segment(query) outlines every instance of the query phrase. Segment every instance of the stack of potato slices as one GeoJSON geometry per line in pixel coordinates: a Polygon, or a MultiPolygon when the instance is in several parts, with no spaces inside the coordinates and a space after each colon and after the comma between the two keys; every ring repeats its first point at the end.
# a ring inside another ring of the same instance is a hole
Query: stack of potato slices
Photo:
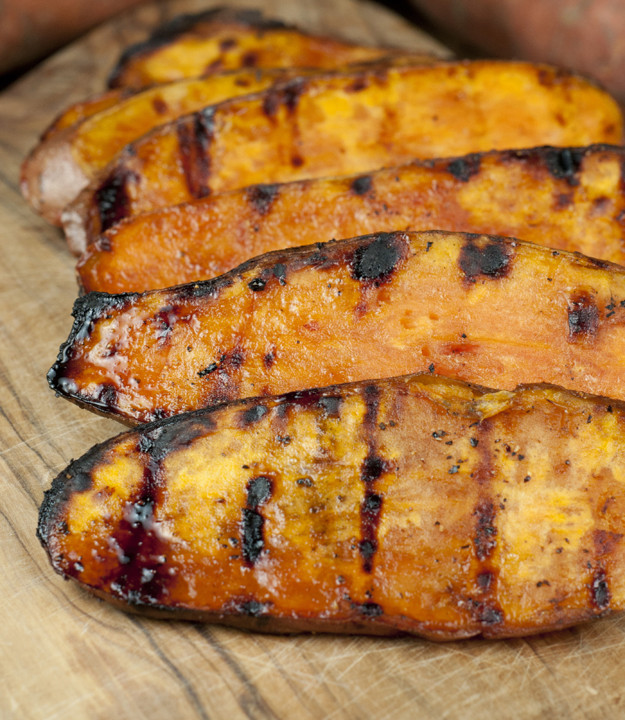
{"type": "Polygon", "coordinates": [[[51,126],[23,165],[22,191],[38,213],[64,227],[84,295],[75,303],[73,328],[47,378],[55,392],[90,409],[139,427],[89,451],[54,480],[41,508],[38,532],[55,570],[124,609],[276,632],[320,631],[386,634],[413,633],[436,639],[513,636],[563,627],[625,607],[625,512],[625,205],[623,119],[615,101],[590,81],[557,68],[520,62],[450,61],[312,36],[252,13],[220,10],[182,18],[124,54],[104,95],[71,107],[51,126]]]}

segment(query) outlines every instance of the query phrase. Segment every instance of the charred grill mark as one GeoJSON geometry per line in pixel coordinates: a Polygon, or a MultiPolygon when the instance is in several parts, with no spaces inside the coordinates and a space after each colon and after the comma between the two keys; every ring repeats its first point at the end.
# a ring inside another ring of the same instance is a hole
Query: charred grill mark
{"type": "Polygon", "coordinates": [[[266,353],[263,358],[263,363],[265,368],[270,369],[273,365],[275,361],[275,352],[273,351],[269,351],[271,352],[266,353]]]}
{"type": "Polygon", "coordinates": [[[474,618],[483,626],[491,626],[497,624],[502,623],[504,619],[504,615],[501,609],[491,600],[483,602],[472,600],[470,601],[471,612],[474,618]]]}
{"type": "Polygon", "coordinates": [[[603,612],[609,609],[611,597],[605,570],[600,567],[595,570],[592,582],[590,587],[591,593],[591,603],[596,609],[603,612]]]}
{"type": "Polygon", "coordinates": [[[457,158],[448,163],[447,167],[447,171],[457,179],[463,182],[468,182],[472,176],[479,174],[481,163],[481,154],[472,154],[457,158]]]}
{"type": "Polygon", "coordinates": [[[187,448],[197,440],[216,428],[216,424],[210,415],[205,414],[183,424],[173,418],[167,419],[157,426],[142,433],[137,444],[138,451],[147,455],[154,461],[159,463],[171,454],[187,448]]]}
{"type": "Polygon", "coordinates": [[[375,442],[379,407],[379,388],[374,385],[369,385],[364,389],[365,415],[363,419],[363,426],[367,437],[368,453],[363,462],[361,469],[361,479],[364,484],[364,495],[360,510],[361,539],[359,543],[359,548],[364,572],[368,573],[372,572],[375,554],[378,548],[377,533],[381,516],[383,501],[382,496],[374,491],[375,481],[391,468],[390,463],[377,455],[375,442]]]}
{"type": "Polygon", "coordinates": [[[169,109],[168,105],[164,99],[159,96],[155,96],[152,102],[153,107],[155,111],[158,115],[163,115],[167,113],[169,109]]]}
{"type": "Polygon", "coordinates": [[[248,286],[252,291],[257,292],[264,290],[266,285],[266,281],[262,278],[255,278],[248,282],[248,286]]]}
{"type": "Polygon", "coordinates": [[[370,175],[365,175],[354,179],[351,184],[351,190],[357,195],[361,196],[367,194],[371,190],[372,186],[372,179],[370,175]]]}
{"type": "Polygon", "coordinates": [[[116,530],[112,533],[109,548],[115,552],[118,562],[106,579],[104,585],[108,585],[113,595],[133,605],[156,606],[162,604],[168,593],[168,587],[176,576],[176,568],[168,559],[169,545],[160,535],[159,524],[155,517],[155,508],[159,507],[162,480],[161,475],[161,459],[166,454],[161,441],[156,443],[152,451],[147,454],[142,485],[137,491],[133,500],[129,500],[126,504],[123,515],[116,530]]]}
{"type": "Polygon", "coordinates": [[[383,608],[379,604],[372,602],[366,602],[364,603],[352,603],[352,607],[359,612],[362,616],[371,618],[378,617],[383,615],[383,608]]]}
{"type": "Polygon", "coordinates": [[[321,397],[318,401],[318,405],[324,410],[325,414],[329,417],[335,417],[335,418],[340,416],[340,406],[343,399],[339,396],[327,396],[321,397]]]}
{"type": "Polygon", "coordinates": [[[581,292],[569,299],[568,310],[568,337],[569,341],[588,339],[596,335],[599,324],[599,312],[595,303],[587,292],[581,292]]]}
{"type": "Polygon", "coordinates": [[[459,257],[459,266],[468,282],[474,283],[479,276],[497,279],[506,276],[510,271],[512,256],[510,249],[504,243],[491,239],[481,246],[475,245],[474,236],[469,235],[467,242],[461,249],[459,257]]]}
{"type": "Polygon", "coordinates": [[[267,90],[263,102],[263,112],[269,119],[275,116],[281,104],[285,106],[289,113],[294,113],[298,104],[300,95],[304,92],[307,82],[300,78],[286,83],[274,88],[267,90]]]}
{"type": "Polygon", "coordinates": [[[262,419],[267,414],[268,410],[267,405],[259,404],[248,408],[241,413],[240,421],[241,427],[246,427],[262,419]]]}
{"type": "Polygon", "coordinates": [[[210,148],[214,131],[214,107],[209,107],[195,113],[187,119],[178,123],[177,128],[180,157],[185,179],[190,195],[195,198],[205,197],[210,194],[209,182],[211,169],[210,164],[210,148]]]}
{"type": "Polygon", "coordinates": [[[494,505],[491,501],[485,500],[478,504],[473,514],[477,517],[475,536],[473,540],[475,550],[478,560],[483,561],[490,557],[496,545],[496,539],[497,531],[494,525],[495,513],[494,505]]]}
{"type": "Polygon", "coordinates": [[[280,285],[286,285],[286,273],[287,269],[285,264],[279,263],[273,267],[272,272],[278,281],[280,285]]]}
{"type": "Polygon", "coordinates": [[[137,182],[138,178],[136,174],[120,162],[97,189],[95,193],[95,199],[102,233],[130,214],[130,196],[128,190],[128,185],[133,182],[137,182]]]}
{"type": "Polygon", "coordinates": [[[367,489],[361,508],[361,539],[359,545],[359,549],[363,562],[363,570],[369,574],[372,570],[374,556],[378,548],[377,535],[377,530],[380,520],[383,501],[381,496],[367,489]]]}
{"type": "Polygon", "coordinates": [[[279,185],[275,184],[258,184],[248,188],[246,192],[248,201],[261,216],[267,215],[275,199],[279,193],[279,185]]]}
{"type": "Polygon", "coordinates": [[[250,480],[247,485],[247,495],[246,506],[243,510],[242,517],[242,554],[246,563],[253,565],[259,558],[264,548],[264,518],[258,509],[270,499],[273,492],[273,482],[271,478],[264,476],[259,476],[250,480]]]}
{"type": "Polygon", "coordinates": [[[357,280],[364,281],[384,282],[390,278],[400,259],[401,255],[397,235],[392,233],[377,233],[371,241],[358,247],[354,254],[352,262],[352,277],[357,280]]]}
{"type": "Polygon", "coordinates": [[[584,150],[576,148],[566,148],[560,149],[554,148],[546,149],[545,156],[545,166],[552,176],[557,179],[563,179],[567,181],[569,185],[574,186],[579,184],[578,174],[584,157],[584,150]]]}

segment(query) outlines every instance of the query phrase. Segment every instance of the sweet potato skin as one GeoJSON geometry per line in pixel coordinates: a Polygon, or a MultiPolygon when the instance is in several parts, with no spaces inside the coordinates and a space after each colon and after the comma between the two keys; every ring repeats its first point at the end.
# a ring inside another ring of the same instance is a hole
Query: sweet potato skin
{"type": "Polygon", "coordinates": [[[92,293],[76,301],[72,331],[48,377],[53,390],[85,406],[133,422],[147,421],[235,399],[428,370],[482,385],[510,389],[527,382],[546,382],[585,392],[625,399],[625,268],[515,240],[459,233],[428,232],[424,233],[387,233],[269,253],[213,280],[139,294],[112,295],[92,293]]]}
{"type": "Polygon", "coordinates": [[[372,60],[389,53],[389,49],[361,46],[327,37],[310,34],[276,20],[265,18],[257,11],[220,8],[196,14],[182,15],[157,29],[147,41],[127,48],[109,77],[109,88],[130,87],[135,89],[185,78],[202,76],[229,69],[281,67],[315,67],[329,69],[348,63],[372,60]]]}
{"type": "Polygon", "coordinates": [[[414,159],[452,156],[473,152],[545,145],[583,145],[599,142],[620,144],[623,136],[622,119],[618,106],[607,94],[578,77],[546,66],[488,61],[465,61],[367,71],[291,81],[252,96],[230,100],[159,128],[128,147],[68,209],[63,221],[66,231],[72,233],[72,226],[87,227],[90,237],[106,229],[124,217],[261,182],[283,182],[305,178],[366,172],[414,159]]]}
{"type": "Polygon", "coordinates": [[[467,231],[512,236],[558,249],[573,251],[625,265],[625,199],[623,179],[625,149],[613,146],[593,146],[582,148],[544,148],[495,152],[429,161],[342,178],[307,180],[287,184],[254,186],[127,219],[115,225],[88,247],[76,266],[82,290],[114,293],[137,292],[210,278],[228,271],[253,256],[284,248],[392,229],[467,231]]]}
{"type": "Polygon", "coordinates": [[[161,421],[125,434],[93,449],[57,476],[42,505],[38,532],[56,571],[126,609],[167,617],[212,621],[272,632],[323,631],[387,634],[412,633],[443,641],[471,636],[506,637],[565,627],[625,607],[625,498],[621,479],[625,474],[625,411],[624,404],[543,386],[529,386],[513,392],[492,392],[434,376],[413,376],[302,392],[280,397],[237,403],[161,421]]]}

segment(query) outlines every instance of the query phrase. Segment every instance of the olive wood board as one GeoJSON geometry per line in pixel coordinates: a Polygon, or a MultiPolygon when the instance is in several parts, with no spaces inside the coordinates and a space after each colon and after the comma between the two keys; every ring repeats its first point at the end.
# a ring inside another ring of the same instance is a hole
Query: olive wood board
{"type": "MultiPolygon", "coordinates": [[[[123,429],[117,423],[96,416],[53,396],[44,377],[69,329],[76,290],[74,263],[59,232],[31,212],[19,193],[19,165],[43,129],[69,103],[99,92],[119,53],[127,44],[143,39],[154,25],[181,12],[196,11],[217,3],[174,0],[141,7],[103,26],[57,54],[0,94],[0,232],[3,248],[0,266],[0,673],[0,719],[143,719],[196,718],[215,720],[282,718],[295,719],[370,720],[483,718],[613,718],[625,716],[625,616],[612,616],[578,628],[530,638],[498,641],[475,640],[438,644],[415,638],[388,639],[341,636],[272,636],[207,625],[145,619],[121,612],[54,574],[35,535],[38,506],[53,477],[73,458],[123,429]]],[[[262,0],[231,4],[255,8],[314,32],[338,35],[357,42],[378,43],[449,54],[439,43],[386,9],[365,0],[262,0]]]]}

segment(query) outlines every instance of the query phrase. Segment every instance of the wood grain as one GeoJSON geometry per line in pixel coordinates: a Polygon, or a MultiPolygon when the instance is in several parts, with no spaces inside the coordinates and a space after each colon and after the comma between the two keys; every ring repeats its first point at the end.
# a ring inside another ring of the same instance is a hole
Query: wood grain
{"type": "MultiPolygon", "coordinates": [[[[437,645],[423,641],[338,637],[272,637],[201,625],[157,622],[130,617],[98,601],[54,575],[35,536],[37,508],[53,476],[73,458],[122,428],[55,398],[46,386],[45,374],[70,326],[70,311],[76,292],[72,260],[59,233],[31,213],[18,192],[18,165],[52,117],[68,103],[99,91],[122,46],[144,37],[150,25],[180,12],[200,9],[200,2],[177,1],[144,7],[100,29],[53,58],[0,95],[0,230],[3,246],[0,268],[0,611],[2,622],[0,633],[0,717],[25,719],[196,718],[217,720],[281,718],[349,720],[419,718],[565,718],[569,719],[619,717],[625,713],[625,694],[622,690],[625,618],[613,617],[573,630],[528,639],[499,642],[474,641],[437,645]]],[[[435,43],[400,19],[372,3],[349,0],[319,0],[313,4],[290,0],[266,0],[254,4],[269,13],[314,31],[336,33],[350,40],[387,43],[420,49],[437,49],[435,43]]]]}

